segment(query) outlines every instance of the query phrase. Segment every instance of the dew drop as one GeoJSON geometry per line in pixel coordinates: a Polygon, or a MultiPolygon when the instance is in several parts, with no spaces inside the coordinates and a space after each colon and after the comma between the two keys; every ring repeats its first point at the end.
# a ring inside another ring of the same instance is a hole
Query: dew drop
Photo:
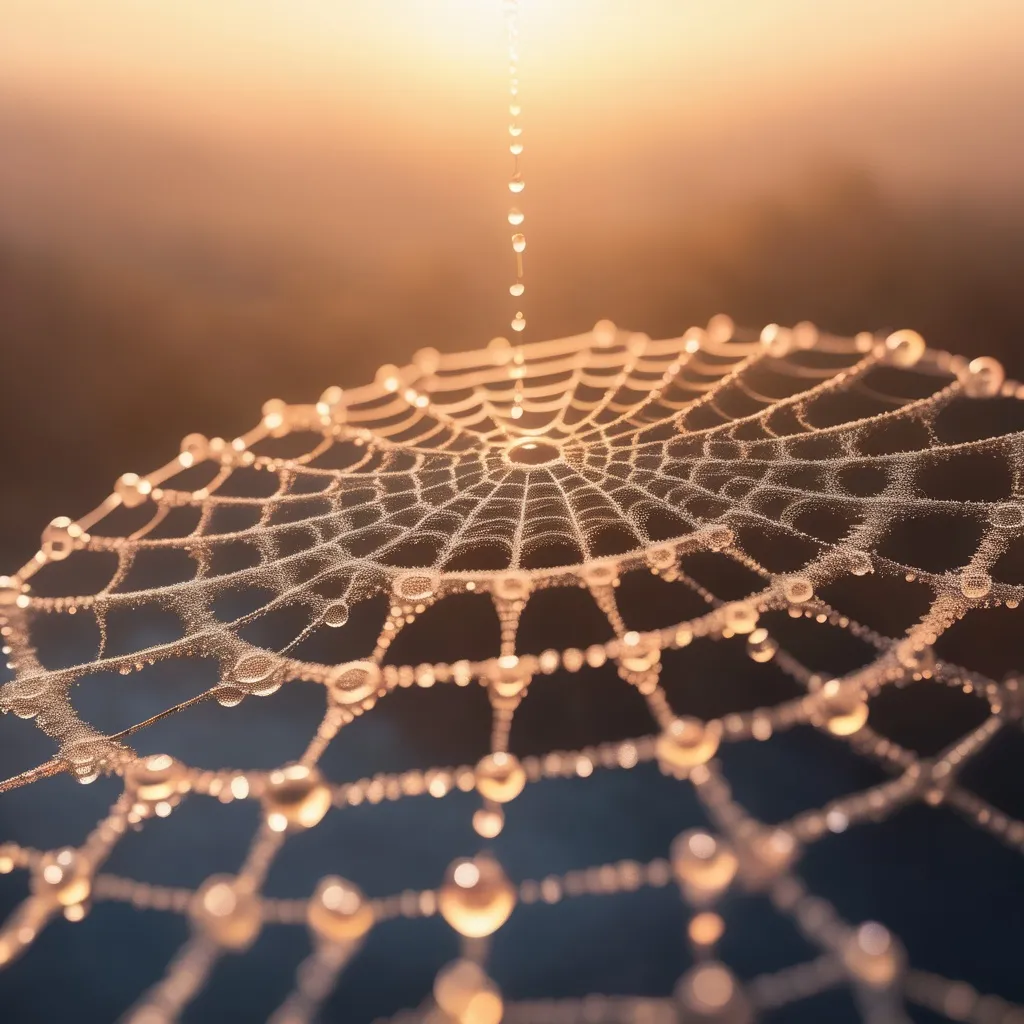
{"type": "Polygon", "coordinates": [[[330,627],[335,628],[343,626],[348,621],[349,615],[349,609],[347,604],[341,601],[337,601],[328,606],[324,614],[324,623],[330,627]]]}

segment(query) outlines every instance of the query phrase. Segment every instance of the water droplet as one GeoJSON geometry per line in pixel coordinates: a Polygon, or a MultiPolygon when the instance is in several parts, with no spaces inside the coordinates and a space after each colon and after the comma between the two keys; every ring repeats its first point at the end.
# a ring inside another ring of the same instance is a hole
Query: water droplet
{"type": "Polygon", "coordinates": [[[871,572],[873,568],[871,558],[865,552],[857,550],[851,550],[847,557],[847,564],[851,573],[856,576],[864,576],[871,572]]]}
{"type": "Polygon", "coordinates": [[[659,766],[664,773],[678,777],[684,777],[689,769],[704,764],[713,757],[718,748],[720,740],[720,729],[711,723],[706,723],[696,718],[686,716],[674,720],[671,725],[662,731],[656,741],[655,751],[659,766]]]}
{"type": "Polygon", "coordinates": [[[297,763],[271,772],[267,779],[267,786],[263,795],[263,810],[265,819],[271,830],[279,832],[311,828],[320,822],[332,804],[332,793],[317,770],[297,763]]]}
{"type": "Polygon", "coordinates": [[[516,313],[514,318],[511,323],[512,329],[518,332],[520,332],[524,330],[526,326],[526,321],[522,312],[521,311],[516,313]]]}
{"type": "Polygon", "coordinates": [[[472,860],[457,860],[449,868],[438,896],[438,908],[449,925],[460,934],[468,937],[479,938],[492,934],[505,923],[516,903],[516,891],[507,878],[498,862],[485,854],[472,860]]]}
{"type": "Polygon", "coordinates": [[[525,186],[524,180],[521,172],[517,171],[512,176],[509,182],[509,191],[517,194],[522,192],[525,186]]]}
{"type": "Polygon", "coordinates": [[[372,904],[367,900],[361,890],[352,883],[337,876],[328,876],[321,880],[307,908],[307,923],[311,931],[321,940],[332,943],[352,942],[366,934],[374,923],[374,912],[372,904]]]}
{"type": "Polygon", "coordinates": [[[524,294],[525,288],[524,284],[521,282],[516,282],[510,286],[509,291],[512,296],[518,297],[524,294]]]}
{"type": "Polygon", "coordinates": [[[885,344],[890,360],[894,365],[907,368],[915,365],[926,352],[926,344],[924,338],[918,333],[912,330],[903,329],[895,332],[886,339],[885,344]]]}
{"type": "Polygon", "coordinates": [[[813,583],[805,576],[792,576],[783,581],[783,593],[787,601],[791,603],[803,603],[811,599],[814,592],[813,583]]]}
{"type": "Polygon", "coordinates": [[[1024,526],[1024,504],[1003,503],[994,507],[990,514],[990,523],[998,529],[1009,530],[1014,530],[1024,526]]]}
{"type": "Polygon", "coordinates": [[[215,875],[208,878],[194,895],[190,907],[190,913],[194,926],[219,945],[235,952],[244,951],[254,942],[261,928],[261,912],[259,900],[248,888],[242,886],[235,877],[226,875],[215,875]]]}
{"type": "Polygon", "coordinates": [[[394,580],[392,585],[394,594],[403,600],[417,602],[427,600],[435,595],[440,585],[440,576],[434,570],[409,570],[398,575],[394,580]]]}
{"type": "Polygon", "coordinates": [[[243,655],[235,665],[234,676],[240,683],[251,684],[260,683],[267,679],[273,674],[279,663],[277,657],[265,652],[256,652],[243,655]]]}
{"type": "Polygon", "coordinates": [[[1005,378],[1005,374],[1002,364],[996,359],[989,357],[980,357],[971,361],[961,379],[966,394],[972,397],[992,397],[999,393],[1005,378]]]}
{"type": "Polygon", "coordinates": [[[342,601],[337,601],[328,606],[324,614],[324,623],[330,627],[335,628],[343,626],[348,621],[349,615],[349,609],[347,604],[342,601]]]}
{"type": "Polygon", "coordinates": [[[982,570],[970,569],[963,572],[960,579],[960,587],[964,596],[970,599],[982,599],[990,593],[992,585],[992,577],[982,570]]]}
{"type": "Polygon", "coordinates": [[[508,221],[511,226],[518,226],[524,222],[525,216],[518,208],[513,207],[508,214],[508,221]]]}
{"type": "Polygon", "coordinates": [[[512,236],[512,246],[514,251],[518,253],[524,252],[526,247],[526,241],[525,236],[521,233],[517,233],[512,236]]]}
{"type": "Polygon", "coordinates": [[[526,774],[519,760],[513,755],[499,751],[484,757],[476,766],[476,787],[483,797],[496,803],[505,803],[511,801],[522,792],[526,782],[526,774]]]}
{"type": "Polygon", "coordinates": [[[749,634],[756,628],[759,616],[756,608],[747,601],[737,601],[726,605],[724,610],[725,626],[735,634],[749,634]]]}
{"type": "Polygon", "coordinates": [[[518,156],[522,154],[524,147],[522,142],[518,141],[513,141],[509,146],[509,150],[512,156],[518,156]]]}
{"type": "Polygon", "coordinates": [[[594,344],[601,348],[609,347],[615,343],[617,336],[617,329],[615,324],[609,320],[600,320],[594,326],[592,333],[594,344]]]}
{"type": "Polygon", "coordinates": [[[732,339],[735,333],[735,324],[732,318],[726,314],[717,314],[710,319],[707,326],[707,336],[714,343],[725,343],[732,339]]]}
{"type": "Polygon", "coordinates": [[[380,367],[375,376],[375,382],[386,391],[391,392],[397,391],[400,384],[400,372],[398,367],[392,364],[385,364],[380,367]]]}
{"type": "Polygon", "coordinates": [[[328,683],[332,697],[341,704],[354,704],[359,703],[376,693],[381,685],[380,669],[375,663],[367,661],[356,661],[339,666],[332,673],[328,683]]]}

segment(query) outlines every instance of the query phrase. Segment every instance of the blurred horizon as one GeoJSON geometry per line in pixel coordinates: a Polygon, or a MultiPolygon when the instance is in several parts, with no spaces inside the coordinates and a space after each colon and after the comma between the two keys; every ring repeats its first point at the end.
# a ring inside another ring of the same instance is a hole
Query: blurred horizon
{"type": "MultiPolygon", "coordinates": [[[[0,503],[0,572],[11,572],[37,549],[41,527],[56,515],[80,516],[106,497],[118,475],[162,465],[190,431],[232,437],[256,423],[264,400],[313,401],[327,386],[364,384],[381,363],[405,363],[417,348],[474,349],[507,332],[511,318],[506,57],[501,0],[183,0],[149,5],[132,0],[0,0],[0,353],[5,376],[0,418],[5,500],[0,503]]],[[[673,337],[723,311],[746,327],[811,319],[834,333],[914,327],[936,348],[1002,359],[1009,376],[1024,378],[1024,132],[1024,5],[1018,0],[866,0],[825,4],[804,0],[521,0],[527,341],[581,333],[603,318],[656,337],[673,337]]],[[[886,922],[912,945],[916,963],[1020,1001],[1018,859],[940,805],[834,837],[806,861],[813,883],[851,918],[886,922]]],[[[562,907],[563,919],[518,914],[498,939],[497,979],[515,998],[594,991],[669,992],[685,960],[681,907],[647,898],[562,907]]],[[[185,931],[181,919],[101,902],[80,927],[58,922],[0,983],[8,1013],[20,1021],[112,1020],[163,968],[185,931]]],[[[514,874],[663,853],[673,834],[703,819],[695,801],[652,770],[554,782],[522,796],[503,842],[514,874]]],[[[289,870],[302,879],[324,869],[349,874],[374,894],[408,883],[433,885],[448,861],[475,843],[462,793],[449,802],[352,808],[332,817],[289,870]]],[[[439,688],[399,692],[330,749],[332,779],[479,757],[489,724],[483,693],[439,688]]],[[[825,737],[796,730],[722,751],[739,791],[767,822],[875,782],[874,770],[825,737]]],[[[197,705],[138,736],[195,760],[283,763],[308,740],[310,688],[285,687],[274,701],[197,705]]],[[[435,920],[377,932],[327,1008],[328,1019],[361,1020],[420,1000],[455,939],[435,920]]],[[[190,886],[207,867],[235,871],[257,808],[191,800],[170,829],[129,837],[153,877],[190,886]]],[[[523,750],[597,741],[633,727],[612,672],[605,688],[541,679],[514,741],[523,750]]],[[[255,1019],[285,991],[303,944],[288,930],[262,939],[251,959],[225,962],[187,1019],[255,1019]]],[[[8,794],[0,806],[4,832],[46,847],[82,840],[113,783],[105,778],[85,792],[63,776],[8,794]]],[[[814,954],[764,899],[733,906],[725,952],[746,978],[814,954]]],[[[907,688],[887,711],[896,738],[927,751],[948,744],[973,697],[907,688]]],[[[978,767],[995,804],[1022,817],[1017,733],[978,767]]],[[[187,666],[148,689],[134,675],[95,687],[95,707],[129,712],[193,679],[187,666]]],[[[1019,639],[1004,608],[974,640],[979,662],[1020,662],[1019,639]]],[[[53,746],[32,723],[8,720],[8,775],[47,758],[53,746]]],[[[717,650],[681,681],[697,696],[721,694],[745,675],[717,650]]],[[[782,1010],[777,1022],[857,1021],[855,1005],[842,993],[782,1010]]],[[[0,877],[3,911],[24,896],[24,875],[0,877]]],[[[460,644],[476,627],[456,614],[447,627],[460,644]]],[[[956,549],[950,535],[934,533],[936,550],[956,549]]]]}

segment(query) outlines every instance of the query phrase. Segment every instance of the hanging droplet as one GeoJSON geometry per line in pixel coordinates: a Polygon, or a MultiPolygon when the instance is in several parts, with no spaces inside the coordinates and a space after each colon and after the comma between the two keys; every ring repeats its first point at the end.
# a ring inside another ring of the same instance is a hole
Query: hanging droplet
{"type": "Polygon", "coordinates": [[[329,605],[325,611],[323,619],[326,625],[333,628],[338,628],[346,624],[349,618],[349,607],[344,601],[336,601],[329,605]]]}
{"type": "Polygon", "coordinates": [[[693,944],[700,947],[710,947],[715,945],[721,938],[725,930],[725,922],[718,914],[711,912],[702,912],[692,918],[688,927],[688,936],[693,944]]]}
{"type": "Polygon", "coordinates": [[[12,607],[17,603],[18,599],[22,592],[21,585],[12,578],[8,576],[0,576],[0,607],[12,607]]]}
{"type": "Polygon", "coordinates": [[[380,669],[375,663],[367,661],[357,661],[338,666],[331,674],[328,684],[332,698],[342,704],[357,704],[372,696],[380,689],[381,683],[380,669]]]}
{"type": "Polygon", "coordinates": [[[45,853],[34,866],[31,881],[32,894],[60,906],[69,907],[85,903],[91,892],[93,871],[91,862],[77,849],[69,847],[45,853]]]}
{"type": "Polygon", "coordinates": [[[525,290],[525,285],[521,282],[516,282],[510,286],[509,291],[513,297],[518,297],[524,294],[525,290]]]}
{"type": "Polygon", "coordinates": [[[509,134],[513,137],[517,137],[521,136],[523,130],[521,126],[514,122],[509,125],[509,134]]]}
{"type": "Polygon", "coordinates": [[[864,576],[871,572],[873,567],[871,558],[868,554],[862,551],[854,549],[847,554],[847,565],[851,573],[856,576],[864,576]]]}
{"type": "Polygon", "coordinates": [[[66,516],[54,518],[43,532],[41,542],[41,551],[52,561],[67,559],[83,536],[81,528],[66,516]]]}
{"type": "Polygon", "coordinates": [[[220,705],[228,708],[236,706],[241,703],[245,695],[242,691],[234,687],[230,686],[220,685],[214,691],[215,698],[220,705]]]}
{"type": "Polygon", "coordinates": [[[766,663],[772,660],[778,649],[777,643],[763,627],[759,627],[749,634],[747,641],[747,654],[754,661],[760,663],[766,663]]]}
{"type": "Polygon", "coordinates": [[[992,586],[992,579],[990,575],[982,570],[976,569],[967,569],[960,576],[960,589],[964,596],[973,600],[984,598],[990,593],[992,586]]]}
{"type": "Polygon", "coordinates": [[[514,318],[511,323],[511,326],[514,331],[520,332],[524,330],[526,326],[526,321],[522,312],[520,311],[516,313],[514,318]]]}
{"type": "Polygon", "coordinates": [[[466,959],[459,959],[443,967],[435,979],[433,990],[434,998],[445,1019],[453,1024],[500,1024],[504,1010],[502,998],[496,985],[476,962],[466,959]]]}
{"type": "Polygon", "coordinates": [[[735,634],[749,634],[756,628],[759,616],[757,611],[752,604],[746,601],[737,601],[726,605],[724,609],[725,626],[735,634]]]}
{"type": "Polygon", "coordinates": [[[497,861],[485,854],[470,860],[457,860],[449,867],[438,897],[438,909],[448,924],[460,934],[469,937],[483,937],[491,934],[504,924],[516,904],[516,892],[497,861]]]}
{"type": "Polygon", "coordinates": [[[762,828],[749,839],[744,846],[738,848],[741,875],[746,886],[753,891],[763,890],[775,880],[791,865],[798,855],[799,848],[792,834],[781,828],[762,828]]]}
{"type": "Polygon", "coordinates": [[[532,591],[532,582],[530,577],[526,572],[509,571],[494,577],[491,585],[493,593],[502,599],[512,601],[525,600],[532,591]]]}
{"type": "Polygon", "coordinates": [[[614,563],[609,561],[595,561],[585,566],[580,573],[582,580],[590,587],[600,588],[614,586],[618,579],[618,572],[614,563]]]}
{"type": "Polygon", "coordinates": [[[256,652],[243,655],[236,664],[234,670],[234,677],[240,682],[246,684],[256,684],[267,680],[274,672],[278,665],[278,658],[266,652],[256,652]]]}
{"type": "Polygon", "coordinates": [[[165,754],[159,754],[140,758],[127,768],[124,776],[126,788],[137,801],[150,804],[171,800],[189,788],[187,770],[184,764],[165,754]]]}
{"type": "Polygon", "coordinates": [[[991,397],[998,394],[1005,379],[1005,372],[1001,363],[996,359],[989,357],[979,357],[970,362],[965,371],[961,376],[961,380],[965,393],[972,397],[991,397]]]}
{"type": "Polygon", "coordinates": [[[510,153],[514,156],[518,156],[522,154],[524,147],[522,142],[518,141],[513,141],[509,146],[510,153]]]}
{"type": "Polygon", "coordinates": [[[677,777],[685,777],[691,768],[704,764],[713,757],[718,748],[720,740],[720,729],[713,723],[706,723],[696,718],[685,716],[676,719],[658,735],[655,746],[656,757],[663,773],[677,777]]]}
{"type": "Polygon", "coordinates": [[[505,803],[511,801],[521,793],[526,783],[526,774],[520,762],[515,756],[503,751],[499,751],[483,757],[476,767],[476,787],[484,798],[499,803],[505,803]]]}
{"type": "Polygon", "coordinates": [[[223,948],[236,952],[242,952],[254,942],[261,928],[261,911],[258,897],[234,877],[227,875],[214,875],[207,879],[195,894],[190,905],[190,913],[194,926],[223,948]]]}
{"type": "Polygon", "coordinates": [[[395,596],[405,601],[420,602],[433,598],[437,592],[440,585],[440,578],[439,573],[429,570],[411,570],[401,573],[395,577],[392,586],[395,596]]]}
{"type": "Polygon", "coordinates": [[[522,192],[525,186],[525,185],[521,171],[516,171],[512,176],[509,182],[509,191],[517,194],[522,192]]]}
{"type": "Polygon", "coordinates": [[[500,807],[485,807],[477,810],[474,814],[472,820],[474,831],[484,839],[494,839],[500,834],[504,826],[504,814],[500,807]]]}
{"type": "Polygon", "coordinates": [[[695,1024],[749,1024],[754,1018],[753,1012],[736,978],[725,965],[716,961],[709,961],[698,964],[686,972],[677,984],[674,995],[682,1010],[682,1018],[695,1024]]]}
{"type": "Polygon", "coordinates": [[[328,943],[341,943],[354,941],[367,933],[374,924],[375,917],[372,905],[357,886],[337,876],[328,876],[321,880],[307,907],[307,924],[316,937],[328,943]]]}
{"type": "Polygon", "coordinates": [[[901,968],[901,958],[900,951],[892,936],[884,926],[875,922],[866,922],[850,935],[843,949],[843,963],[857,980],[873,988],[880,989],[888,988],[895,980],[901,968]]]}
{"type": "Polygon", "coordinates": [[[726,843],[699,829],[694,829],[677,836],[671,847],[671,862],[676,879],[683,888],[687,899],[698,904],[707,903],[718,897],[731,884],[738,870],[738,859],[732,848],[726,843]]]}
{"type": "Polygon", "coordinates": [[[890,362],[897,366],[907,368],[914,366],[926,352],[926,344],[924,338],[918,333],[912,330],[904,329],[899,330],[888,336],[885,342],[890,362]]]}
{"type": "Polygon", "coordinates": [[[524,221],[525,217],[524,213],[517,208],[513,207],[508,214],[508,221],[510,225],[515,226],[521,225],[524,221]]]}
{"type": "Polygon", "coordinates": [[[263,795],[263,811],[268,827],[274,832],[283,832],[289,829],[308,829],[318,824],[332,805],[332,795],[317,769],[298,764],[293,764],[271,772],[267,778],[267,785],[263,795]]]}
{"type": "Polygon", "coordinates": [[[865,725],[869,716],[869,706],[863,692],[856,688],[846,687],[838,680],[833,679],[826,683],[821,691],[822,702],[819,712],[820,718],[829,732],[838,736],[847,736],[855,734],[865,725]]]}
{"type": "Polygon", "coordinates": [[[123,506],[127,508],[137,507],[143,503],[152,491],[152,487],[148,480],[140,477],[134,473],[124,473],[115,483],[114,492],[121,500],[123,506]]]}
{"type": "Polygon", "coordinates": [[[813,583],[805,576],[790,576],[783,581],[783,593],[787,601],[793,604],[805,603],[814,595],[813,583]]]}
{"type": "Polygon", "coordinates": [[[521,233],[517,233],[512,236],[512,246],[514,251],[518,253],[524,252],[526,247],[526,241],[525,236],[521,233]]]}

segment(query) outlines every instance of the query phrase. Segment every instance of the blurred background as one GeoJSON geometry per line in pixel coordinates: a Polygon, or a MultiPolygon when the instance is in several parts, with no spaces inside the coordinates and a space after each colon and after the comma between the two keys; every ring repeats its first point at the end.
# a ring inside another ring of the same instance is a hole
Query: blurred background
{"type": "MultiPolygon", "coordinates": [[[[191,430],[231,436],[255,422],[265,398],[311,401],[329,384],[356,385],[420,347],[473,348],[506,331],[511,317],[505,28],[499,0],[195,0],[142,4],[129,0],[0,0],[0,443],[5,467],[0,519],[1,565],[13,569],[36,549],[40,527],[57,514],[79,515],[102,499],[119,473],[160,465],[191,430]]],[[[835,332],[914,326],[935,346],[1001,358],[1011,376],[1024,376],[1024,132],[1024,7],[1016,0],[721,0],[521,0],[527,341],[582,331],[602,317],[658,337],[673,336],[723,310],[749,326],[810,319],[835,332]]],[[[875,917],[916,935],[923,963],[1022,1002],[1020,862],[941,809],[866,829],[821,860],[822,883],[853,920],[875,917]]],[[[503,932],[510,995],[567,995],[594,990],[668,992],[684,961],[679,909],[639,895],[617,908],[526,912],[503,932]]],[[[74,937],[61,925],[0,982],[11,1021],[111,1020],[160,972],[183,923],[100,906],[74,937]]],[[[700,814],[679,789],[639,770],[625,779],[549,784],[555,796],[523,796],[523,816],[539,825],[507,839],[513,877],[626,856],[655,856],[700,814]]],[[[466,809],[453,803],[354,810],[322,844],[320,869],[349,873],[374,894],[434,882],[443,865],[473,842],[466,809]],[[411,872],[407,849],[425,849],[411,872]]],[[[331,767],[335,779],[480,757],[485,734],[450,701],[357,723],[366,727],[331,767]],[[425,713],[436,730],[412,730],[425,713]]],[[[332,1004],[329,1019],[362,1021],[420,1000],[450,940],[435,921],[380,930],[332,1004]]],[[[178,751],[208,765],[269,766],[289,756],[308,728],[300,698],[280,694],[238,724],[220,708],[176,723],[178,751]]],[[[733,755],[755,808],[790,793],[789,814],[865,782],[864,767],[797,735],[733,755]],[[769,792],[756,785],[765,770],[778,775],[769,792]]],[[[102,781],[86,792],[61,778],[0,800],[1,836],[45,846],[79,841],[111,793],[102,781]]],[[[238,861],[254,807],[191,803],[170,826],[136,844],[166,882],[201,848],[225,871],[238,861]]],[[[257,947],[261,972],[239,960],[220,971],[195,1020],[262,1020],[303,949],[294,936],[257,947]]],[[[756,900],[733,955],[749,974],[811,955],[756,900]]],[[[580,744],[635,733],[614,710],[582,709],[567,699],[550,713],[575,723],[580,744]]],[[[4,767],[17,772],[51,752],[29,724],[4,720],[4,767]]],[[[852,1005],[840,1002],[781,1014],[778,1020],[854,1020],[852,1005]]],[[[1007,667],[1022,660],[1011,629],[1001,635],[1007,667]]],[[[24,879],[1,879],[6,907],[22,894],[24,879]]]]}

